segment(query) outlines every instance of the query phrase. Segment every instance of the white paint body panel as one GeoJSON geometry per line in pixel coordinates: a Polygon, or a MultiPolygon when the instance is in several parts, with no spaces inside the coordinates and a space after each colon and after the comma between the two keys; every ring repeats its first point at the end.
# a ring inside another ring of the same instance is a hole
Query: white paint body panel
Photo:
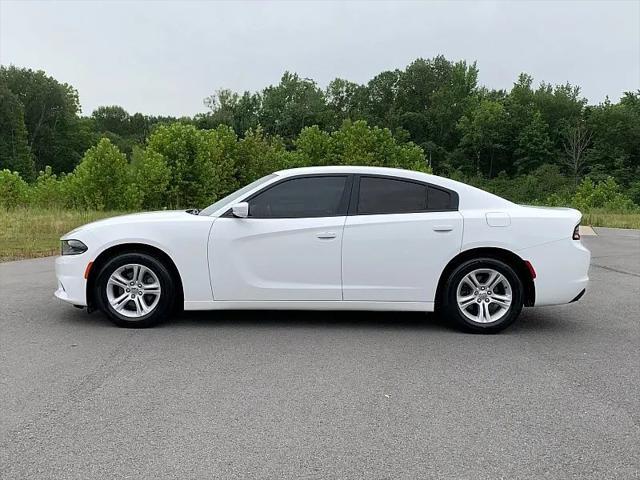
{"type": "Polygon", "coordinates": [[[233,301],[342,300],[341,265],[341,252],[342,232],[346,216],[338,217],[293,219],[261,219],[221,217],[214,223],[209,244],[210,269],[215,300],[233,301]]]}
{"type": "Polygon", "coordinates": [[[387,215],[359,215],[347,217],[343,238],[343,300],[355,301],[433,302],[440,274],[450,259],[460,252],[462,239],[462,216],[457,212],[427,212],[387,215]]]}
{"type": "Polygon", "coordinates": [[[57,297],[75,305],[87,305],[85,270],[87,265],[108,249],[118,245],[141,244],[159,249],[172,259],[182,279],[185,309],[282,309],[433,310],[436,287],[445,266],[459,253],[479,248],[501,248],[531,262],[537,273],[535,281],[536,306],[570,302],[587,286],[590,253],[579,241],[571,240],[571,233],[582,217],[576,210],[523,207],[478,189],[455,181],[418,172],[372,167],[312,167],[279,172],[268,181],[206,216],[177,212],[155,212],[117,217],[92,223],[76,229],[63,237],[77,239],[88,245],[88,251],[80,255],[59,257],[56,261],[57,297]],[[316,173],[376,174],[423,181],[455,191],[459,194],[459,211],[295,219],[241,219],[222,216],[231,206],[274,182],[286,177],[316,173]]]}
{"type": "MultiPolygon", "coordinates": [[[[57,257],[56,262],[56,272],[65,289],[70,302],[79,305],[86,305],[86,281],[83,276],[88,263],[94,261],[104,251],[115,246],[125,244],[140,244],[152,246],[166,253],[174,262],[182,280],[185,301],[211,301],[212,297],[207,261],[207,248],[209,232],[214,221],[212,217],[201,217],[181,211],[164,211],[120,216],[98,221],[84,226],[69,233],[62,238],[76,238],[88,246],[88,251],[80,255],[57,257]]],[[[61,292],[55,296],[62,297],[61,292]]]]}

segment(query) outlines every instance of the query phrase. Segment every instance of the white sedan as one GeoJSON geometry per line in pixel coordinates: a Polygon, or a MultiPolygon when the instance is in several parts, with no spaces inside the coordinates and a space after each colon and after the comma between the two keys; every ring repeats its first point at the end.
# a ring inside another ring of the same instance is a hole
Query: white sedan
{"type": "Polygon", "coordinates": [[[579,234],[580,212],[570,209],[521,206],[460,182],[414,171],[368,167],[311,167],[277,172],[255,181],[201,211],[166,211],[127,215],[94,222],[62,236],[62,255],[56,260],[57,298],[78,306],[102,310],[117,326],[146,327],[168,317],[174,310],[271,309],[439,311],[467,330],[486,333],[498,332],[514,322],[524,306],[557,305],[579,300],[587,288],[590,253],[581,243],[579,234]]]}

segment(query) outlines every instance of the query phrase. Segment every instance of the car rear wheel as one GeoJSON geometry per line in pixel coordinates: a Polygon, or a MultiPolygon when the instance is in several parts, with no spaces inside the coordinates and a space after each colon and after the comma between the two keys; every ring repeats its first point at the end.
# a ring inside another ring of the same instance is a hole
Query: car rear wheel
{"type": "Polygon", "coordinates": [[[109,260],[103,267],[97,276],[95,297],[99,302],[100,308],[112,322],[121,327],[142,328],[154,325],[170,315],[175,301],[175,285],[170,273],[163,263],[151,255],[140,253],[123,253],[109,260]]]}
{"type": "Polygon", "coordinates": [[[480,333],[496,333],[506,328],[516,320],[522,310],[523,302],[523,285],[515,271],[507,264],[502,261],[490,258],[480,258],[465,262],[456,268],[451,274],[445,286],[445,311],[447,315],[465,330],[480,333]]]}

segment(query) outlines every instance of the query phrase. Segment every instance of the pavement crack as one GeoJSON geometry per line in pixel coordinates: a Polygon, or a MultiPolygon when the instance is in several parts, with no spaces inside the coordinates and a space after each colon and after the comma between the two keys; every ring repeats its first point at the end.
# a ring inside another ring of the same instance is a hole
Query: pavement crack
{"type": "Polygon", "coordinates": [[[640,274],[635,273],[626,271],[603,265],[596,264],[591,262],[591,266],[595,267],[600,268],[614,272],[626,275],[628,275],[640,278],[640,274]]]}

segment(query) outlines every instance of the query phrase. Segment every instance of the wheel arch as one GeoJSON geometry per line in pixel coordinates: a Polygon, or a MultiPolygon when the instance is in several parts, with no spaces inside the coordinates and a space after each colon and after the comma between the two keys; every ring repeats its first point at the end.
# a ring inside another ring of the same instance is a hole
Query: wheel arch
{"type": "Polygon", "coordinates": [[[109,260],[117,255],[124,253],[142,253],[147,254],[156,258],[160,261],[168,268],[178,287],[175,305],[181,307],[184,302],[184,293],[182,281],[180,274],[174,262],[168,254],[158,247],[142,243],[124,243],[109,247],[99,254],[93,262],[87,278],[86,292],[87,304],[90,309],[94,309],[97,303],[94,297],[96,279],[101,269],[109,260]]]}
{"type": "Polygon", "coordinates": [[[442,272],[439,279],[436,292],[435,303],[436,310],[441,305],[444,297],[444,286],[448,278],[455,268],[468,260],[481,257],[497,259],[503,261],[515,270],[522,282],[524,287],[524,306],[533,306],[535,302],[535,283],[526,261],[512,251],[501,248],[493,247],[480,247],[463,251],[450,260],[442,272]]]}

